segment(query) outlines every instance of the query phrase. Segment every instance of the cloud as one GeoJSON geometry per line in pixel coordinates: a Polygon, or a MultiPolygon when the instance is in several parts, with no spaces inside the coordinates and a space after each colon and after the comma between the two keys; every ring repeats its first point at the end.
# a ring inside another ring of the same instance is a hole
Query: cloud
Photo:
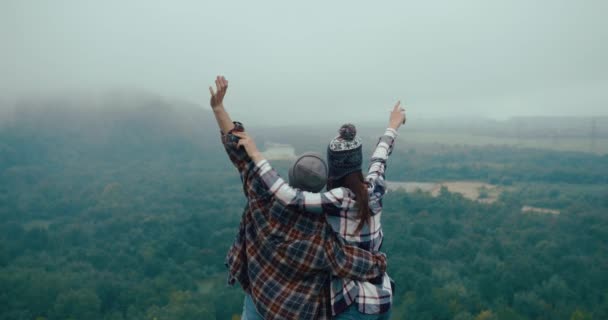
{"type": "Polygon", "coordinates": [[[0,5],[0,38],[3,44],[3,57],[0,61],[0,96],[28,95],[32,92],[133,87],[206,105],[208,87],[216,74],[225,74],[231,82],[229,100],[237,114],[252,121],[267,122],[270,114],[277,122],[321,121],[338,118],[384,119],[374,108],[384,109],[400,98],[410,102],[413,112],[424,114],[469,114],[507,116],[522,113],[571,115],[573,103],[577,105],[576,111],[585,114],[604,113],[608,93],[603,93],[608,76],[608,22],[604,17],[608,2],[597,0],[581,2],[540,0],[536,1],[385,1],[381,3],[334,1],[330,2],[312,1],[289,3],[282,1],[245,2],[169,1],[48,1],[3,1],[0,5]]]}

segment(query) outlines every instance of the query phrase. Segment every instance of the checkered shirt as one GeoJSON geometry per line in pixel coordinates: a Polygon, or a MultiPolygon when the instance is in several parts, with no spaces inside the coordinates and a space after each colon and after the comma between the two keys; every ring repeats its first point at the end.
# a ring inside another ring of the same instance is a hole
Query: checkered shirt
{"type": "MultiPolygon", "coordinates": [[[[247,201],[236,238],[226,257],[226,264],[229,270],[229,285],[238,282],[246,293],[250,294],[258,312],[267,320],[280,319],[331,319],[329,284],[332,274],[342,278],[351,278],[365,281],[381,278],[386,269],[386,257],[382,253],[374,254],[357,247],[345,244],[344,240],[336,236],[322,215],[299,212],[278,202],[262,181],[256,166],[246,154],[243,149],[239,149],[233,141],[232,131],[221,137],[230,159],[239,171],[247,201]]],[[[235,122],[235,130],[242,131],[242,125],[235,122]]]]}
{"type": "MultiPolygon", "coordinates": [[[[372,155],[369,169],[366,179],[368,187],[371,216],[369,223],[365,224],[360,232],[355,232],[359,224],[358,209],[354,194],[348,188],[336,188],[323,193],[314,193],[302,191],[291,187],[282,179],[266,160],[261,161],[256,164],[263,181],[278,200],[287,207],[316,214],[324,213],[335,234],[348,243],[371,252],[379,252],[383,239],[383,234],[381,225],[382,205],[382,198],[386,192],[385,181],[386,162],[392,151],[397,132],[389,127],[380,139],[372,155]]],[[[380,314],[389,310],[392,303],[392,289],[390,277],[385,274],[380,281],[368,282],[332,276],[330,291],[331,299],[332,315],[336,315],[342,312],[352,304],[356,303],[360,312],[367,314],[380,314]]]]}

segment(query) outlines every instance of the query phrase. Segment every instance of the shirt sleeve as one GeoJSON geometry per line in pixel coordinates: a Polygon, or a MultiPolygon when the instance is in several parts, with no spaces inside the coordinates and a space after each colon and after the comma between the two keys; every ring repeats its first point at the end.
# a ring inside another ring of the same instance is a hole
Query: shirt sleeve
{"type": "Polygon", "coordinates": [[[235,132],[243,132],[244,130],[242,123],[235,121],[233,129],[226,133],[220,131],[222,144],[224,147],[233,165],[241,172],[248,164],[251,160],[244,149],[237,147],[238,137],[232,134],[235,132]]]}
{"type": "Polygon", "coordinates": [[[381,136],[372,155],[368,172],[366,179],[370,196],[370,208],[380,204],[380,202],[386,191],[385,177],[386,163],[393,150],[395,140],[398,135],[397,131],[391,128],[387,128],[383,136],[381,136]]]}
{"type": "Polygon", "coordinates": [[[335,276],[342,278],[347,278],[362,281],[377,281],[379,277],[382,277],[386,270],[387,266],[387,259],[385,254],[381,252],[372,253],[352,245],[346,244],[344,240],[336,236],[332,233],[334,237],[334,241],[328,241],[324,242],[326,258],[330,272],[335,276]]]}
{"type": "Polygon", "coordinates": [[[323,213],[329,214],[336,213],[342,210],[343,206],[348,204],[349,201],[353,201],[349,190],[345,188],[336,188],[323,193],[316,193],[304,191],[290,186],[270,165],[267,160],[263,160],[256,163],[256,172],[259,176],[271,195],[282,204],[286,206],[297,210],[320,214],[323,213]]]}
{"type": "Polygon", "coordinates": [[[243,184],[243,191],[248,200],[257,200],[271,196],[267,189],[262,187],[263,183],[257,173],[259,169],[251,159],[243,148],[238,148],[238,138],[232,132],[243,132],[244,130],[242,123],[234,121],[234,128],[225,134],[221,132],[221,140],[230,160],[239,172],[241,180],[243,184]]]}

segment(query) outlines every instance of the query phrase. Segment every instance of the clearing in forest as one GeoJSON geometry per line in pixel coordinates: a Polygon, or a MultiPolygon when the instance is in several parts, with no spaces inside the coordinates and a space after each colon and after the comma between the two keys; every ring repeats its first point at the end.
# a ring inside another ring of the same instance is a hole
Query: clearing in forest
{"type": "Polygon", "coordinates": [[[496,201],[502,190],[498,186],[478,181],[458,181],[436,182],[403,182],[387,181],[388,190],[402,190],[408,192],[413,192],[417,190],[425,192],[429,192],[434,196],[438,196],[442,186],[445,186],[449,192],[458,193],[469,199],[485,203],[492,203],[496,201]]]}

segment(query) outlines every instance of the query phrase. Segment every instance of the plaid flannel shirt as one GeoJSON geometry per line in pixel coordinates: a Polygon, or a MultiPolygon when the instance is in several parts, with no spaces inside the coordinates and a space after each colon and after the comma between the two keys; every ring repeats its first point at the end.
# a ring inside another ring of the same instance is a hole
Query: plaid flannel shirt
{"type": "MultiPolygon", "coordinates": [[[[336,236],[322,215],[302,213],[287,207],[275,200],[257,173],[258,169],[242,148],[240,150],[232,140],[232,131],[222,136],[222,140],[230,159],[239,171],[247,201],[236,238],[226,257],[226,264],[229,270],[229,284],[239,283],[245,292],[250,294],[258,312],[266,319],[329,319],[331,315],[329,304],[329,283],[331,274],[344,278],[367,280],[374,279],[382,276],[386,269],[386,257],[382,254],[374,254],[351,245],[346,245],[342,239],[336,236]]],[[[235,122],[235,130],[242,131],[242,124],[235,122]]]]}
{"type": "MultiPolygon", "coordinates": [[[[359,223],[358,214],[358,208],[354,193],[346,188],[336,188],[323,193],[314,193],[302,191],[289,186],[265,160],[261,161],[256,164],[263,181],[278,200],[288,207],[312,213],[325,213],[327,220],[336,234],[350,244],[371,252],[379,252],[383,239],[383,234],[381,225],[382,205],[382,198],[386,192],[385,181],[386,162],[393,149],[394,141],[398,133],[394,129],[388,128],[380,139],[372,155],[369,170],[366,179],[368,185],[369,201],[371,216],[369,223],[365,224],[360,232],[355,232],[359,223]]],[[[392,303],[392,281],[386,273],[381,281],[372,283],[367,281],[361,281],[338,277],[332,277],[330,292],[331,300],[332,314],[336,315],[342,312],[353,303],[357,303],[359,312],[369,314],[380,314],[389,310],[392,303]]]]}

